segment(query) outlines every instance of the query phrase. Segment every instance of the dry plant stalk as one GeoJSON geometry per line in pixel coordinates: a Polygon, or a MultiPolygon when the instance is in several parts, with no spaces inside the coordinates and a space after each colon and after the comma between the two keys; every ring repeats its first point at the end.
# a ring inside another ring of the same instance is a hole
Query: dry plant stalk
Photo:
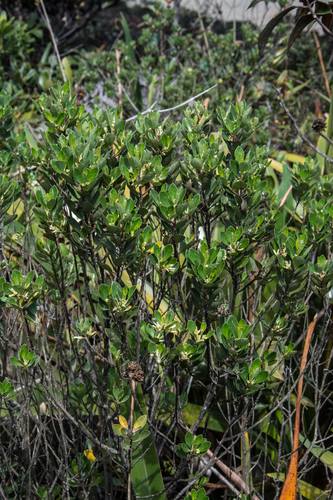
{"type": "Polygon", "coordinates": [[[59,66],[64,83],[65,81],[66,83],[67,79],[66,75],[60,55],[56,40],[56,38],[52,28],[48,14],[43,0],[39,0],[45,21],[51,37],[52,42],[56,56],[59,66]]]}
{"type": "Polygon", "coordinates": [[[117,89],[118,97],[118,104],[122,109],[123,101],[123,90],[121,81],[120,77],[121,67],[120,63],[121,59],[121,53],[119,49],[118,48],[115,50],[116,62],[117,86],[119,88],[117,89]]]}
{"type": "Polygon", "coordinates": [[[326,91],[328,96],[331,97],[331,90],[327,73],[326,67],[324,61],[321,47],[320,43],[319,38],[316,32],[313,32],[313,36],[315,43],[316,48],[319,61],[325,86],[326,91]]]}
{"type": "MultiPolygon", "coordinates": [[[[252,494],[248,486],[240,476],[223,462],[217,458],[211,450],[207,450],[207,455],[209,459],[214,461],[214,462],[225,476],[229,480],[241,491],[248,495],[252,494]]],[[[251,496],[252,500],[259,500],[258,496],[254,494],[251,496]]]]}
{"type": "Polygon", "coordinates": [[[300,422],[301,414],[301,403],[304,380],[304,372],[307,362],[308,354],[312,337],[317,323],[324,313],[322,309],[314,318],[308,326],[304,345],[300,367],[300,377],[298,383],[297,390],[296,409],[293,440],[292,453],[287,475],[284,483],[280,497],[280,500],[296,500],[297,494],[297,475],[298,469],[299,447],[300,422]]]}

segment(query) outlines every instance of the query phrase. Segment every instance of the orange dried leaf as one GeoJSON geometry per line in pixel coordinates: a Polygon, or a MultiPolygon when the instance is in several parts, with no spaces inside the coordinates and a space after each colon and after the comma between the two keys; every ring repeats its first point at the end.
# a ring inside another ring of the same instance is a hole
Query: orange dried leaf
{"type": "Polygon", "coordinates": [[[292,455],[289,466],[288,471],[282,490],[280,497],[280,500],[296,500],[297,496],[297,482],[298,460],[299,437],[300,431],[301,408],[302,394],[303,390],[304,372],[306,366],[308,354],[312,336],[317,323],[324,313],[324,311],[322,311],[317,314],[309,325],[307,331],[302,356],[300,367],[300,375],[297,388],[296,410],[294,428],[292,455]]]}

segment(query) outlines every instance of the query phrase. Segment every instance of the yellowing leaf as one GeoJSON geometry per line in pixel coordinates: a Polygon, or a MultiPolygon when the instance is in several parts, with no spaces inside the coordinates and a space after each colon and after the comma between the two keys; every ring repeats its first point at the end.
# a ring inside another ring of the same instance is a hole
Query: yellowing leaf
{"type": "MultiPolygon", "coordinates": [[[[306,157],[305,156],[294,153],[290,153],[285,151],[279,151],[280,154],[282,154],[283,160],[291,163],[295,163],[304,164],[306,159],[306,157]]],[[[280,161],[270,158],[270,166],[276,171],[280,173],[283,173],[283,165],[280,161]]]]}
{"type": "Polygon", "coordinates": [[[297,163],[304,164],[305,162],[305,157],[302,155],[297,154],[293,153],[285,153],[285,160],[286,160],[292,163],[297,163]]]}
{"type": "Polygon", "coordinates": [[[274,159],[271,158],[269,159],[270,163],[270,167],[274,169],[276,171],[280,173],[284,172],[283,171],[283,167],[282,163],[274,159]]]}
{"type": "MultiPolygon", "coordinates": [[[[276,151],[276,154],[280,154],[278,155],[281,156],[284,161],[287,161],[291,163],[295,163],[304,164],[306,159],[306,157],[302,155],[285,151],[276,151]]],[[[276,163],[281,165],[281,163],[279,161],[275,160],[272,161],[276,162],[276,163]]]]}
{"type": "Polygon", "coordinates": [[[127,271],[125,270],[124,270],[121,276],[121,279],[124,284],[128,287],[132,286],[132,282],[129,276],[127,271]]]}
{"type": "Polygon", "coordinates": [[[119,419],[119,424],[120,424],[122,428],[127,429],[128,429],[128,422],[124,416],[120,415],[119,414],[118,421],[119,419]]]}
{"type": "Polygon", "coordinates": [[[184,263],[185,261],[185,255],[182,253],[180,253],[179,256],[179,263],[181,267],[184,263]]]}
{"type": "Polygon", "coordinates": [[[71,82],[72,82],[73,78],[73,74],[69,58],[68,57],[64,57],[62,60],[62,64],[64,72],[68,81],[71,82]]]}
{"type": "Polygon", "coordinates": [[[147,421],[147,415],[141,415],[135,422],[133,426],[133,431],[134,433],[138,431],[144,427],[146,425],[147,421]]]}
{"type": "Polygon", "coordinates": [[[24,204],[22,200],[17,200],[19,201],[16,201],[10,206],[8,210],[8,214],[13,215],[15,214],[18,218],[19,217],[24,213],[25,207],[24,209],[24,204]]]}
{"type": "Polygon", "coordinates": [[[96,460],[96,458],[92,449],[86,449],[85,451],[84,449],[84,454],[86,458],[87,458],[89,462],[94,463],[96,460]]]}

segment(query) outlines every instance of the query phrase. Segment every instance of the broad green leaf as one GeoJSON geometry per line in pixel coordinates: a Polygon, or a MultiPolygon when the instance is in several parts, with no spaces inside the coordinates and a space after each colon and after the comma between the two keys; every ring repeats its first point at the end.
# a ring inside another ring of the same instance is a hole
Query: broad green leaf
{"type": "MultiPolygon", "coordinates": [[[[321,135],[320,135],[317,142],[317,150],[320,152],[325,154],[327,149],[327,140],[321,135]]],[[[324,173],[325,169],[325,160],[323,156],[321,154],[317,153],[316,155],[316,159],[320,167],[322,175],[324,173]]],[[[326,125],[328,125],[328,120],[326,120],[326,125]]]]}
{"type": "MultiPolygon", "coordinates": [[[[191,403],[187,403],[184,407],[182,411],[182,416],[185,423],[190,426],[194,425],[199,417],[200,413],[202,407],[200,405],[191,403]]],[[[200,421],[199,428],[206,428],[212,431],[219,432],[224,432],[225,428],[222,424],[220,419],[210,410],[201,422],[200,421]]]]}
{"type": "Polygon", "coordinates": [[[333,452],[330,451],[318,446],[313,446],[311,442],[306,438],[302,435],[300,433],[300,440],[301,442],[309,451],[311,453],[316,457],[325,465],[331,469],[333,472],[333,452]]]}
{"type": "Polygon", "coordinates": [[[132,483],[136,498],[144,497],[147,498],[157,498],[160,500],[166,500],[165,488],[164,485],[155,444],[151,432],[148,437],[133,447],[132,456],[132,461],[133,465],[131,475],[132,483]]]}
{"type": "Polygon", "coordinates": [[[14,388],[11,382],[7,378],[0,382],[0,397],[5,397],[3,398],[10,397],[14,392],[14,388]]]}

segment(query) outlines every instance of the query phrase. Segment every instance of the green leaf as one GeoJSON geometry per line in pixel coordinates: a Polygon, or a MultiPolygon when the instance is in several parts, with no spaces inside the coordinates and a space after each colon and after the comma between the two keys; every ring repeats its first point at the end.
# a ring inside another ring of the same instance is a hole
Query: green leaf
{"type": "Polygon", "coordinates": [[[124,34],[125,41],[130,55],[134,62],[135,60],[135,54],[134,50],[132,46],[132,40],[133,40],[129,26],[129,25],[125,16],[121,12],[121,23],[124,34]]]}
{"type": "Polygon", "coordinates": [[[99,296],[100,296],[102,300],[107,301],[109,297],[110,291],[110,286],[106,284],[101,284],[99,288],[99,296]]]}
{"type": "Polygon", "coordinates": [[[37,142],[33,136],[27,125],[24,128],[26,139],[30,147],[34,150],[38,150],[38,146],[37,142]]]}
{"type": "Polygon", "coordinates": [[[309,451],[311,453],[316,457],[325,465],[331,469],[333,472],[333,452],[330,451],[318,446],[313,446],[311,442],[306,438],[302,435],[300,433],[300,440],[301,442],[309,451]]]}
{"type": "Polygon", "coordinates": [[[285,164],[283,168],[283,173],[278,192],[278,200],[281,204],[283,200],[284,201],[283,206],[284,206],[290,210],[292,210],[292,209],[294,205],[294,201],[291,193],[292,183],[292,175],[290,170],[288,166],[285,164]],[[286,194],[287,195],[287,199],[285,201],[285,199],[286,194]]]}
{"type": "MultiPolygon", "coordinates": [[[[223,433],[225,429],[217,415],[213,411],[209,411],[199,424],[199,428],[206,428],[212,431],[223,433]]],[[[197,404],[187,403],[184,407],[182,411],[182,416],[185,423],[190,426],[194,425],[197,421],[201,410],[201,406],[197,404]]]]}
{"type": "Polygon", "coordinates": [[[314,21],[312,14],[308,14],[300,17],[297,21],[289,37],[288,44],[288,48],[289,50],[295,41],[300,35],[305,28],[307,26],[312,22],[314,21]]]}
{"type": "Polygon", "coordinates": [[[188,432],[185,435],[185,441],[186,445],[190,448],[192,447],[195,436],[192,433],[188,432]]]}
{"type": "Polygon", "coordinates": [[[244,162],[245,154],[243,148],[239,146],[238,145],[234,153],[235,158],[238,163],[240,163],[244,162]]]}
{"type": "Polygon", "coordinates": [[[140,430],[146,425],[147,421],[147,415],[141,415],[134,423],[133,428],[133,432],[136,432],[140,430]]]}
{"type": "Polygon", "coordinates": [[[34,353],[30,351],[27,345],[23,344],[20,348],[17,357],[13,357],[11,358],[11,362],[14,366],[24,368],[28,368],[33,366],[37,363],[39,358],[34,353]]]}
{"type": "Polygon", "coordinates": [[[201,488],[197,490],[195,489],[191,490],[186,496],[184,500],[208,500],[209,497],[207,496],[204,488],[201,488]]]}
{"type": "Polygon", "coordinates": [[[14,394],[14,389],[12,384],[7,378],[0,382],[0,397],[4,397],[4,398],[12,396],[13,392],[14,394]]]}
{"type": "Polygon", "coordinates": [[[287,14],[296,8],[296,6],[290,6],[280,12],[270,20],[260,34],[258,43],[259,45],[260,51],[264,49],[271,34],[273,30],[282,20],[287,14]]]}
{"type": "Polygon", "coordinates": [[[158,498],[162,500],[166,500],[166,496],[164,490],[164,485],[155,444],[151,432],[148,437],[133,447],[132,458],[132,462],[133,464],[131,474],[132,483],[135,494],[137,498],[143,497],[150,498],[158,498]]]}

